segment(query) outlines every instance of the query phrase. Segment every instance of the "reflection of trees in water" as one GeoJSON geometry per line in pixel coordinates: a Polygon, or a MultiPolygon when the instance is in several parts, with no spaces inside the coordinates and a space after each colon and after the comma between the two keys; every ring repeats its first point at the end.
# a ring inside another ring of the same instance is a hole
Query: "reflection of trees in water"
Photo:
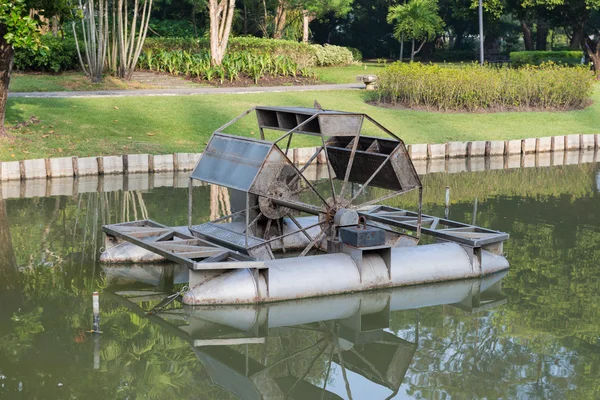
{"type": "MultiPolygon", "coordinates": [[[[425,200],[437,216],[443,214],[444,187],[451,184],[452,217],[469,223],[474,197],[479,197],[478,224],[512,233],[505,247],[512,268],[503,285],[510,302],[500,309],[471,316],[442,306],[420,311],[420,344],[402,389],[410,389],[415,397],[429,398],[444,393],[457,398],[506,397],[543,398],[599,398],[600,356],[597,339],[600,334],[600,279],[598,269],[600,253],[598,198],[594,191],[596,171],[593,166],[494,171],[477,174],[432,175],[425,178],[425,200]]],[[[91,292],[102,285],[95,260],[102,245],[101,225],[148,217],[170,224],[185,224],[187,202],[186,189],[158,188],[148,193],[120,192],[0,201],[0,273],[10,278],[0,281],[2,295],[6,294],[5,286],[19,284],[17,294],[0,299],[0,308],[12,307],[0,323],[0,370],[6,375],[18,376],[37,397],[54,396],[50,388],[60,376],[66,384],[56,396],[125,397],[135,391],[157,398],[206,396],[223,398],[231,395],[212,385],[186,341],[166,337],[164,332],[141,319],[135,321],[127,310],[102,306],[102,370],[92,374],[92,349],[89,336],[80,344],[75,339],[91,326],[91,292]],[[16,274],[16,266],[28,267],[16,274]]],[[[267,338],[267,349],[250,345],[249,352],[258,360],[266,350],[267,361],[285,357],[282,342],[288,355],[320,340],[323,334],[281,331],[281,342],[277,335],[267,338]]],[[[317,357],[305,379],[315,384],[324,383],[330,348],[318,357],[323,341],[288,366],[293,376],[302,376],[317,357]]],[[[194,209],[208,217],[211,203],[222,209],[227,204],[222,196],[213,204],[207,188],[199,186],[194,209]]],[[[412,323],[404,313],[394,313],[394,331],[409,329],[412,323]]],[[[273,373],[287,374],[287,361],[274,365],[273,373]]],[[[406,200],[406,208],[415,202],[406,200]]]]}

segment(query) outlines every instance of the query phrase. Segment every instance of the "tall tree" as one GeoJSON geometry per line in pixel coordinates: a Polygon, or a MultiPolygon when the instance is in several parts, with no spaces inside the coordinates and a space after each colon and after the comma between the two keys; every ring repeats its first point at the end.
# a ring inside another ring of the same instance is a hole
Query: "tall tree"
{"type": "Polygon", "coordinates": [[[303,32],[302,41],[307,44],[309,37],[309,25],[314,19],[323,17],[328,14],[332,14],[336,17],[342,17],[348,14],[352,9],[353,0],[331,0],[327,1],[315,0],[301,0],[297,5],[302,9],[303,21],[303,32]]]}
{"type": "Polygon", "coordinates": [[[226,51],[230,34],[235,8],[235,0],[209,0],[210,34],[210,43],[211,63],[214,65],[221,65],[223,59],[226,51]]]}
{"type": "Polygon", "coordinates": [[[93,82],[97,82],[101,81],[105,63],[108,45],[109,33],[109,5],[108,0],[86,0],[85,5],[79,0],[79,7],[83,14],[81,21],[81,28],[83,40],[83,57],[77,34],[75,21],[72,23],[73,33],[75,39],[78,56],[81,68],[89,79],[93,82]]]}
{"type": "Polygon", "coordinates": [[[407,38],[412,40],[411,61],[414,61],[414,57],[422,48],[424,44],[442,30],[444,24],[438,13],[438,8],[436,0],[411,0],[407,3],[390,7],[387,18],[389,24],[395,23],[394,32],[395,38],[400,39],[403,35],[407,38]],[[419,47],[415,49],[415,40],[421,40],[419,47]]]}

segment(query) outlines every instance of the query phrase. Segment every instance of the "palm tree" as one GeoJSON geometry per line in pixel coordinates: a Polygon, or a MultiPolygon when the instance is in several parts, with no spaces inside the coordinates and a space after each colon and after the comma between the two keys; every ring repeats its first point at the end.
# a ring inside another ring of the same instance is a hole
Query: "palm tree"
{"type": "Polygon", "coordinates": [[[403,36],[412,39],[411,61],[414,61],[414,57],[422,48],[425,42],[431,37],[440,32],[443,26],[443,22],[438,13],[438,6],[436,0],[411,0],[407,3],[390,7],[387,17],[387,22],[391,24],[395,22],[394,34],[399,40],[403,36]],[[419,47],[415,51],[415,40],[421,40],[419,47]]]}

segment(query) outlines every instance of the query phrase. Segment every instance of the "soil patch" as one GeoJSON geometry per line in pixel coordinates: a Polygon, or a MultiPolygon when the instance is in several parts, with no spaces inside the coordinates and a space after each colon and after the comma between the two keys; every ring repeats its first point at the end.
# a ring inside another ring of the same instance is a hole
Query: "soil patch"
{"type": "Polygon", "coordinates": [[[594,101],[590,100],[582,107],[566,107],[562,108],[552,107],[545,108],[527,107],[493,107],[470,110],[465,109],[447,110],[443,110],[433,107],[418,107],[410,106],[400,103],[393,104],[379,101],[377,100],[367,100],[366,102],[370,105],[383,108],[400,110],[404,110],[428,112],[436,112],[442,114],[484,114],[510,112],[564,112],[578,110],[582,110],[592,105],[594,101]]]}
{"type": "Polygon", "coordinates": [[[266,76],[259,79],[257,84],[254,80],[247,76],[240,75],[236,80],[230,82],[227,78],[221,82],[220,80],[216,79],[209,81],[196,78],[187,78],[195,83],[202,84],[208,84],[217,87],[238,87],[261,86],[297,86],[321,84],[322,83],[318,79],[299,76],[294,77],[290,76],[285,77],[279,76],[266,76]]]}

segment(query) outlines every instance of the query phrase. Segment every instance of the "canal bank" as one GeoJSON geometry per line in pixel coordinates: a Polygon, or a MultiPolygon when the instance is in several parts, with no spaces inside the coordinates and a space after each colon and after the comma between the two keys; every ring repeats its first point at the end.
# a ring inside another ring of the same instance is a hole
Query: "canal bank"
{"type": "MultiPolygon", "coordinates": [[[[585,151],[584,160],[578,160],[577,163],[595,161],[597,155],[589,153],[600,149],[600,134],[573,135],[500,141],[451,142],[440,144],[415,144],[407,145],[408,152],[419,174],[426,173],[422,160],[436,160],[436,166],[432,172],[439,172],[440,160],[469,159],[464,171],[460,166],[460,162],[453,161],[444,163],[444,170],[451,172],[492,169],[491,164],[498,164],[501,157],[503,168],[513,168],[517,166],[547,166],[574,163],[572,159],[575,153],[585,151]]],[[[166,172],[192,171],[203,153],[175,153],[162,155],[144,154],[131,154],[119,156],[85,157],[67,157],[0,162],[0,182],[7,181],[51,178],[166,172]]],[[[295,148],[291,158],[295,164],[306,164],[320,147],[295,148]]],[[[322,164],[326,159],[321,152],[314,160],[314,164],[322,164]]]]}

